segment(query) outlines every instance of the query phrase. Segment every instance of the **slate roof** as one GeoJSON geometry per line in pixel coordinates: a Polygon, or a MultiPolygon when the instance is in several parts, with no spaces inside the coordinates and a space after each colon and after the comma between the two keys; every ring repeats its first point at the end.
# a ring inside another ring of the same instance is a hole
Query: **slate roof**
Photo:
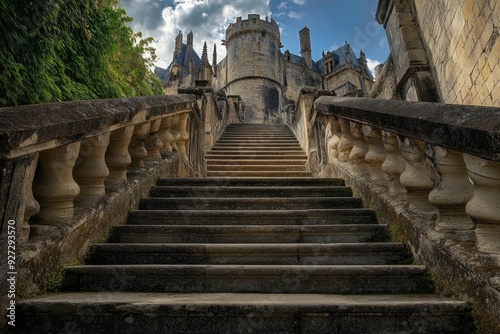
{"type": "Polygon", "coordinates": [[[174,65],[177,65],[181,67],[180,77],[186,77],[189,73],[189,67],[188,65],[190,60],[193,60],[195,67],[195,74],[199,71],[201,63],[200,58],[196,52],[193,48],[189,48],[183,42],[181,50],[177,56],[170,64],[166,69],[159,68],[155,68],[155,73],[162,81],[166,81],[174,65]]]}
{"type": "MultiPolygon", "coordinates": [[[[334,71],[338,69],[347,64],[346,48],[343,46],[335,50],[331,51],[335,60],[335,64],[334,71]]],[[[353,50],[349,43],[349,45],[353,66],[360,71],[362,66],[359,60],[356,56],[353,50]]],[[[299,65],[305,65],[305,60],[303,57],[296,55],[290,53],[290,62],[299,65]]],[[[312,63],[312,70],[325,74],[322,61],[321,59],[317,61],[312,63]]],[[[368,71],[368,75],[373,79],[373,77],[370,71],[368,71]]],[[[281,57],[285,60],[285,55],[281,52],[281,57]]]]}

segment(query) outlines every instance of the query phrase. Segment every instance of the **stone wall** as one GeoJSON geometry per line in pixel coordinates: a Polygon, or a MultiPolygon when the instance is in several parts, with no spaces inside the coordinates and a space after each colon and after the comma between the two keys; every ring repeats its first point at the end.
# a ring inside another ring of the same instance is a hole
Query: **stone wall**
{"type": "Polygon", "coordinates": [[[314,87],[318,89],[322,89],[322,78],[321,73],[312,70],[302,65],[295,64],[290,61],[284,61],[285,75],[285,79],[286,83],[285,92],[286,98],[293,101],[297,101],[299,97],[301,89],[307,86],[314,87]]]}
{"type": "Polygon", "coordinates": [[[490,106],[499,106],[500,99],[500,2],[495,0],[415,0],[416,15],[427,54],[432,66],[432,71],[437,84],[440,97],[443,102],[448,103],[466,104],[490,106]]]}
{"type": "MultiPolygon", "coordinates": [[[[379,0],[377,15],[378,22],[384,25],[390,45],[393,63],[391,73],[387,72],[386,75],[393,75],[396,84],[394,97],[409,101],[425,101],[472,105],[499,106],[500,99],[500,2],[492,0],[403,0],[397,1],[379,0]]],[[[371,96],[385,98],[380,90],[383,86],[378,85],[371,96]]]]}

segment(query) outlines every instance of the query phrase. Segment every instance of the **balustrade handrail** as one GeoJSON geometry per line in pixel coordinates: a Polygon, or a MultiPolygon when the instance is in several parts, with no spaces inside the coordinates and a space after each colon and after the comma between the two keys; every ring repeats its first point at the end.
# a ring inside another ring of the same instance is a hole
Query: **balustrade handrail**
{"type": "Polygon", "coordinates": [[[198,110],[195,97],[191,95],[171,95],[169,96],[160,96],[80,101],[63,102],[0,108],[0,159],[10,159],[56,147],[120,128],[191,110],[195,111],[194,119],[199,121],[201,117],[198,110]]]}
{"type": "Polygon", "coordinates": [[[495,161],[500,161],[500,108],[464,105],[458,105],[424,102],[414,102],[364,98],[322,96],[314,101],[315,110],[322,113],[329,114],[349,120],[372,125],[405,136],[413,138],[429,143],[495,161]]]}

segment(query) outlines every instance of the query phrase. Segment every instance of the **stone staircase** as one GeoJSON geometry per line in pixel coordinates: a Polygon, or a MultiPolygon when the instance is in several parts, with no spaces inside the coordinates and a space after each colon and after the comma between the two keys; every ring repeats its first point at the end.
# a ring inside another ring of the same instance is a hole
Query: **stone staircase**
{"type": "Polygon", "coordinates": [[[115,228],[108,243],[92,245],[86,264],[66,268],[61,293],[34,298],[20,303],[19,332],[24,333],[358,333],[473,333],[470,309],[465,303],[433,294],[433,286],[424,266],[412,264],[411,255],[402,243],[388,242],[386,226],[378,224],[372,210],[365,208],[341,179],[312,179],[305,169],[305,156],[290,130],[282,125],[231,125],[206,157],[208,178],[160,179],[148,197],[141,201],[139,210],[131,211],[128,223],[115,228]]]}

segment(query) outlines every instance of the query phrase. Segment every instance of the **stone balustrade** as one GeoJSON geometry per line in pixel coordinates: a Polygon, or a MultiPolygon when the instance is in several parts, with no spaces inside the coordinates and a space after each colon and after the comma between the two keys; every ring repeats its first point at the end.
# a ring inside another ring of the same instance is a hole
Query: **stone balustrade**
{"type": "Polygon", "coordinates": [[[299,103],[289,124],[309,154],[309,169],[315,175],[341,177],[362,197],[365,202],[377,211],[380,222],[390,225],[394,237],[406,241],[417,258],[428,266],[446,290],[477,303],[486,317],[497,314],[500,309],[500,220],[500,108],[361,98],[322,96],[321,92],[305,89],[298,101],[315,101],[305,107],[299,103]],[[314,161],[320,161],[319,152],[326,152],[328,164],[314,166],[314,161]]]}
{"type": "Polygon", "coordinates": [[[500,237],[498,233],[500,225],[500,108],[470,106],[446,105],[434,103],[410,102],[357,98],[321,97],[314,102],[317,111],[338,119],[342,129],[341,144],[345,135],[350,142],[353,136],[356,140],[348,156],[349,145],[338,158],[342,161],[349,161],[356,166],[370,165],[370,181],[386,180],[388,189],[406,189],[408,210],[418,212],[436,212],[436,228],[450,230],[465,230],[476,229],[476,245],[478,249],[500,259],[500,237]],[[369,143],[369,148],[360,149],[360,142],[369,143]],[[400,166],[403,159],[406,163],[405,168],[388,166],[400,166]],[[395,185],[395,176],[399,175],[399,185],[395,185]],[[370,130],[360,132],[360,126],[370,130]],[[348,122],[352,123],[350,127],[341,125],[348,122]],[[381,131],[385,132],[384,143],[382,139],[381,131]],[[394,139],[398,137],[398,147],[394,139]]]}
{"type": "MultiPolygon", "coordinates": [[[[56,103],[6,108],[0,109],[0,149],[1,181],[0,206],[2,221],[2,239],[6,240],[8,221],[16,221],[18,261],[23,270],[19,277],[21,290],[28,291],[35,288],[23,285],[25,281],[35,282],[58,266],[65,261],[71,261],[85,253],[90,242],[101,239],[107,234],[110,227],[124,222],[128,211],[138,204],[140,197],[146,194],[159,176],[200,176],[203,171],[203,135],[203,116],[194,95],[178,95],[90,101],[56,103]],[[37,271],[37,279],[22,279],[37,271]]],[[[2,243],[1,252],[6,255],[6,243],[2,243]]]]}

